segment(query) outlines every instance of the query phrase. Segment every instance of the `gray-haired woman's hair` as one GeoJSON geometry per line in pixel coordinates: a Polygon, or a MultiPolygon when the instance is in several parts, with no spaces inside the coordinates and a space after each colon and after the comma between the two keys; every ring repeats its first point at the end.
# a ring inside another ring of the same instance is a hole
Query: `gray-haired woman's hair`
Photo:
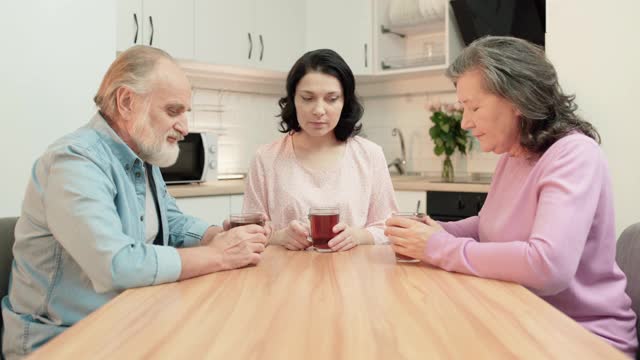
{"type": "Polygon", "coordinates": [[[130,87],[136,94],[146,94],[150,89],[150,82],[152,71],[159,60],[164,59],[174,61],[172,57],[164,51],[156,48],[140,45],[136,45],[121,53],[111,65],[105,75],[94,99],[96,105],[102,113],[108,116],[113,116],[116,109],[116,95],[117,89],[123,86],[130,87]]]}
{"type": "Polygon", "coordinates": [[[447,70],[446,75],[456,83],[459,77],[468,71],[477,69],[483,74],[485,88],[492,93],[502,97],[514,104],[522,114],[520,128],[520,145],[534,154],[542,154],[556,141],[573,131],[579,131],[600,143],[600,137],[593,125],[583,120],[576,114],[577,106],[574,101],[575,96],[564,94],[559,84],[555,69],[546,57],[542,48],[524,40],[511,37],[488,36],[477,40],[464,49],[447,70]]]}

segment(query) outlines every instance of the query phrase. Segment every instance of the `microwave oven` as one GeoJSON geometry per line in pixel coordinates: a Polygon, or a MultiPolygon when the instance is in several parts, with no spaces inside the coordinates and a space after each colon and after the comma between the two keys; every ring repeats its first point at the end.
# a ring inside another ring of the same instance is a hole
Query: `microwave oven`
{"type": "Polygon", "coordinates": [[[165,183],[170,184],[198,183],[217,180],[218,153],[217,140],[217,135],[211,132],[191,132],[181,141],[177,143],[180,149],[177,160],[174,165],[160,169],[165,183]]]}

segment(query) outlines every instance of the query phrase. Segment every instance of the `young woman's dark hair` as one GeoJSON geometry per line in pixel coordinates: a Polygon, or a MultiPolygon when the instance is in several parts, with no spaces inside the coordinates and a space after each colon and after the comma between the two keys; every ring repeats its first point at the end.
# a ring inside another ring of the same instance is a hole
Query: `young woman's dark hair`
{"type": "Polygon", "coordinates": [[[317,72],[333,76],[341,83],[344,99],[344,103],[340,118],[334,130],[337,141],[344,141],[360,132],[362,126],[359,122],[363,114],[364,110],[355,93],[355,79],[351,70],[341,56],[331,49],[320,49],[305,53],[293,66],[288,74],[286,84],[287,96],[280,99],[278,103],[281,109],[280,133],[297,132],[301,130],[297,117],[294,99],[297,86],[301,79],[308,73],[317,72]]]}

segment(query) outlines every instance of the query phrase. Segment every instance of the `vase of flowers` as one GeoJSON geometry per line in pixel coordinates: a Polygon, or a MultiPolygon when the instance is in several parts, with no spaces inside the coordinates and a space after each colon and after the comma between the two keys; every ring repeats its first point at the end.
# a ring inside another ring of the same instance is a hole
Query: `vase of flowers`
{"type": "Polygon", "coordinates": [[[470,134],[465,130],[461,128],[463,109],[459,103],[452,104],[436,102],[428,105],[428,109],[431,113],[430,118],[433,124],[429,130],[429,134],[434,143],[434,153],[438,156],[444,154],[445,158],[443,162],[442,175],[443,181],[454,181],[454,170],[451,157],[457,149],[462,154],[466,155],[467,149],[471,150],[471,142],[469,138],[470,134]]]}

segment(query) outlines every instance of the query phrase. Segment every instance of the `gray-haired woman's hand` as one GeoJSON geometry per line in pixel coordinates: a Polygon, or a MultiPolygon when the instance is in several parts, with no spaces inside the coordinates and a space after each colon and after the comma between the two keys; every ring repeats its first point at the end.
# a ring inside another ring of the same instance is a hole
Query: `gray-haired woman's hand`
{"type": "Polygon", "coordinates": [[[385,234],[389,239],[393,248],[396,253],[425,261],[425,250],[428,242],[431,236],[443,228],[434,220],[427,216],[422,222],[406,218],[398,217],[391,217],[386,222],[385,234]]]}

